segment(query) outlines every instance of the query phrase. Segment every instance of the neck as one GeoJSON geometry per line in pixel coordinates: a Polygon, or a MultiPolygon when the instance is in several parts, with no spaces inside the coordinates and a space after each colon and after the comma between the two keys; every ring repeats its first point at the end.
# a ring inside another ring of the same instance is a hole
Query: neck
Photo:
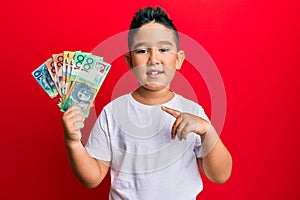
{"type": "Polygon", "coordinates": [[[147,90],[146,88],[140,87],[139,88],[135,90],[132,94],[133,98],[137,101],[143,104],[148,105],[157,105],[165,103],[169,101],[174,97],[174,93],[167,88],[157,91],[147,90]]]}

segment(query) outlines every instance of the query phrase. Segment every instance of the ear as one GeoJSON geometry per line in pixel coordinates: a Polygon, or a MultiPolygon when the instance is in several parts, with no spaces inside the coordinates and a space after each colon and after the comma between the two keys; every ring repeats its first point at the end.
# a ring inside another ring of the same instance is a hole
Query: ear
{"type": "Polygon", "coordinates": [[[183,63],[183,62],[185,59],[185,54],[183,50],[181,50],[177,52],[176,68],[177,70],[181,69],[181,67],[183,63]]]}
{"type": "Polygon", "coordinates": [[[127,64],[130,70],[133,68],[132,64],[131,57],[130,53],[127,53],[127,55],[126,53],[124,57],[127,64]]]}

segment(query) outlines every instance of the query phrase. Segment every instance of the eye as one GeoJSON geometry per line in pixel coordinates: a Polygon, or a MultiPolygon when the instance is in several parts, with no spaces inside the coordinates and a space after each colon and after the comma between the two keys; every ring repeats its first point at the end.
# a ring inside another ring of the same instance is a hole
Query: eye
{"type": "Polygon", "coordinates": [[[144,54],[148,52],[148,50],[146,49],[139,49],[135,50],[135,53],[138,54],[144,54]]]}
{"type": "Polygon", "coordinates": [[[159,51],[163,53],[168,52],[170,50],[167,48],[160,48],[159,51]]]}

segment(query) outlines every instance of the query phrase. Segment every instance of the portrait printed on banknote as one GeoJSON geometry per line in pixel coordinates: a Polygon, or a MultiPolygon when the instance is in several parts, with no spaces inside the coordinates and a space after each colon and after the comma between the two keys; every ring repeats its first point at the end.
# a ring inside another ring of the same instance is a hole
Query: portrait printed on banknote
{"type": "Polygon", "coordinates": [[[74,85],[72,92],[70,96],[72,103],[79,106],[83,111],[87,110],[92,101],[96,91],[94,88],[88,87],[88,85],[86,83],[82,82],[75,82],[74,85]]]}

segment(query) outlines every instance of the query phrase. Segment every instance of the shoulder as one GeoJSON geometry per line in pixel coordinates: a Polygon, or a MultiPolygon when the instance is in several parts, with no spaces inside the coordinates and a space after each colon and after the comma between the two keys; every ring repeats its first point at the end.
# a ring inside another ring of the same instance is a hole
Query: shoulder
{"type": "Polygon", "coordinates": [[[187,112],[195,114],[198,114],[199,112],[199,110],[203,110],[202,106],[198,104],[198,103],[184,97],[178,94],[175,94],[175,97],[178,102],[178,103],[182,109],[183,112],[187,112]]]}

